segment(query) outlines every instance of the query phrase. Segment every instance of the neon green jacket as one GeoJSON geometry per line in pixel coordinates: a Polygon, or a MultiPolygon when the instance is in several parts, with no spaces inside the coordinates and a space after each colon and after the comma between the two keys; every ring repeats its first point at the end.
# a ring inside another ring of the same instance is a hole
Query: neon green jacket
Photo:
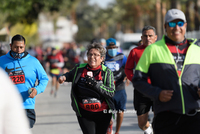
{"type": "Polygon", "coordinates": [[[155,43],[147,47],[144,52],[137,65],[135,70],[135,74],[132,81],[135,89],[152,99],[154,102],[154,110],[155,114],[165,111],[170,111],[176,113],[185,114],[189,113],[189,111],[194,110],[200,107],[199,97],[197,93],[197,89],[200,78],[200,46],[198,46],[199,42],[194,39],[188,39],[190,45],[187,52],[180,77],[179,75],[178,75],[175,62],[172,54],[165,43],[164,35],[162,40],[158,41],[155,43]],[[167,102],[161,102],[159,99],[159,95],[162,90],[173,90],[173,95],[171,100],[167,102]],[[151,86],[147,81],[148,75],[151,80],[151,86]]]}

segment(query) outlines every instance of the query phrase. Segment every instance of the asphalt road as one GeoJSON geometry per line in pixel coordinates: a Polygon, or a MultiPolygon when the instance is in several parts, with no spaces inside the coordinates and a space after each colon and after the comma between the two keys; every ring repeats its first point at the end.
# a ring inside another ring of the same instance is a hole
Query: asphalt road
{"type": "MultiPolygon", "coordinates": [[[[41,94],[36,97],[36,105],[35,109],[36,113],[36,123],[32,129],[32,133],[35,134],[81,134],[82,132],[77,121],[76,115],[75,114],[71,107],[70,93],[71,85],[69,82],[67,85],[61,85],[56,98],[54,96],[50,95],[51,83],[50,81],[44,93],[41,94]]],[[[120,130],[120,134],[143,134],[144,132],[140,130],[137,124],[137,117],[135,111],[133,107],[133,88],[131,84],[130,85],[126,87],[127,97],[127,103],[126,105],[127,109],[124,115],[124,119],[120,130]]],[[[114,119],[114,123],[113,130],[115,130],[115,125],[116,123],[114,119]]],[[[151,119],[153,115],[152,113],[151,113],[150,114],[151,119]]]]}

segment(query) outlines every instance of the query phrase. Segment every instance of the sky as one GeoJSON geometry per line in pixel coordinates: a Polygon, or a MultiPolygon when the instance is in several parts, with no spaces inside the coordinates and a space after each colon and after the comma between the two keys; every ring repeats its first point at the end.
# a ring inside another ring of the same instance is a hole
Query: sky
{"type": "Polygon", "coordinates": [[[89,0],[89,4],[93,5],[93,4],[97,3],[100,7],[105,8],[106,8],[109,3],[114,1],[116,0],[89,0]]]}

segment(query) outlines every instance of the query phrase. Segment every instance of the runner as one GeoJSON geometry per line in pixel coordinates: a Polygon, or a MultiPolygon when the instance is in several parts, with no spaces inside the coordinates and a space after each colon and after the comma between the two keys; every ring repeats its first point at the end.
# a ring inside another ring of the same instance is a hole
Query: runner
{"type": "Polygon", "coordinates": [[[165,16],[165,22],[164,26],[166,33],[162,39],[147,47],[143,53],[137,65],[135,70],[135,74],[132,81],[135,89],[147,96],[154,101],[154,115],[153,126],[154,134],[195,134],[200,132],[200,111],[199,113],[200,105],[200,96],[198,89],[198,85],[200,81],[200,42],[195,39],[186,39],[185,37],[186,29],[187,25],[186,20],[184,13],[180,10],[176,9],[169,9],[165,16]],[[146,81],[149,76],[151,80],[151,85],[146,81]]]}
{"type": "MultiPolygon", "coordinates": [[[[124,70],[126,62],[127,59],[123,53],[116,52],[118,51],[118,47],[116,44],[116,40],[113,38],[108,38],[110,39],[106,40],[106,46],[107,54],[106,52],[105,67],[106,65],[109,69],[110,68],[114,75],[115,85],[115,90],[116,88],[115,95],[114,97],[113,97],[117,114],[116,125],[116,129],[115,134],[119,134],[122,122],[123,122],[124,112],[126,109],[126,105],[127,97],[125,88],[125,84],[124,80],[126,77],[124,70]]],[[[107,134],[111,134],[112,132],[112,128],[113,122],[111,121],[110,125],[107,131],[107,134]]]]}
{"type": "Polygon", "coordinates": [[[59,85],[58,78],[61,76],[62,72],[62,68],[64,65],[64,60],[62,55],[59,49],[60,48],[52,48],[52,51],[51,56],[50,54],[47,58],[47,61],[50,65],[50,74],[52,78],[51,90],[50,94],[52,95],[53,93],[55,98],[57,96],[57,92],[59,88],[60,84],[59,85]]]}
{"type": "MultiPolygon", "coordinates": [[[[131,81],[134,75],[133,71],[141,56],[146,47],[153,43],[157,40],[157,37],[156,32],[154,27],[150,26],[145,26],[142,31],[142,35],[141,37],[142,41],[142,45],[139,46],[131,50],[131,51],[128,57],[125,68],[125,72],[127,76],[127,78],[131,81]]],[[[140,129],[144,131],[144,134],[152,134],[153,132],[151,125],[148,120],[148,114],[153,104],[153,102],[147,97],[139,92],[135,89],[134,90],[134,107],[137,113],[138,121],[138,125],[140,128],[140,129]]],[[[150,79],[148,79],[149,84],[150,83],[150,79]]]]}
{"type": "Polygon", "coordinates": [[[10,46],[11,50],[5,55],[0,57],[0,67],[2,67],[7,73],[14,83],[18,89],[23,99],[24,110],[25,108],[30,124],[31,129],[35,123],[35,103],[36,95],[40,94],[40,93],[44,92],[48,82],[48,77],[44,69],[39,61],[34,57],[33,57],[25,51],[25,38],[21,35],[16,35],[12,38],[10,46]]]}
{"type": "Polygon", "coordinates": [[[87,52],[88,59],[88,63],[85,63],[77,65],[70,71],[64,74],[59,78],[59,82],[62,83],[65,81],[68,82],[72,82],[71,94],[72,104],[73,109],[76,113],[79,124],[84,134],[106,134],[107,129],[109,125],[114,107],[114,103],[112,98],[115,90],[113,74],[111,70],[103,65],[102,64],[105,58],[105,54],[106,52],[104,48],[100,43],[94,43],[88,46],[88,54],[87,52]]]}

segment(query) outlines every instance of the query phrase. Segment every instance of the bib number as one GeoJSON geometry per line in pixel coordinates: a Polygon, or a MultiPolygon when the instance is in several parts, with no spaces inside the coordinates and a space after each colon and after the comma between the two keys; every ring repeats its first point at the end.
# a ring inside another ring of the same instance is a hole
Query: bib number
{"type": "Polygon", "coordinates": [[[100,108],[101,108],[101,104],[100,100],[99,100],[95,98],[91,98],[87,99],[82,99],[82,101],[84,108],[92,110],[96,110],[100,108]]]}
{"type": "Polygon", "coordinates": [[[23,72],[24,71],[17,71],[10,73],[9,76],[15,85],[16,84],[20,84],[25,83],[25,76],[23,72]]]}
{"type": "Polygon", "coordinates": [[[18,84],[25,83],[25,80],[24,75],[18,75],[16,76],[10,76],[10,77],[12,80],[14,84],[18,84]]]}

